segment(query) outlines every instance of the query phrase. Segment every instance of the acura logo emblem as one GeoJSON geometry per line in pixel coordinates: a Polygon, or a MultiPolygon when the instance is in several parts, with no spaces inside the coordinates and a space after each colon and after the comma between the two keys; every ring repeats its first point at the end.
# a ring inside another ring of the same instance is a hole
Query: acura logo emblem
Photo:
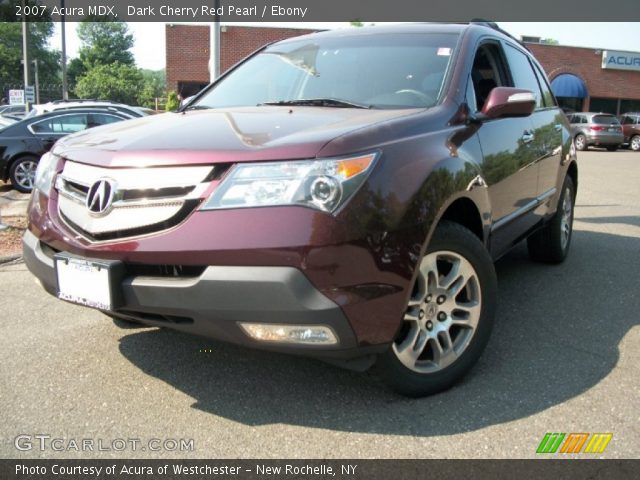
{"type": "Polygon", "coordinates": [[[88,192],[86,199],[86,206],[89,211],[95,214],[103,214],[108,211],[112,204],[115,191],[115,185],[110,179],[101,179],[93,183],[88,192]]]}

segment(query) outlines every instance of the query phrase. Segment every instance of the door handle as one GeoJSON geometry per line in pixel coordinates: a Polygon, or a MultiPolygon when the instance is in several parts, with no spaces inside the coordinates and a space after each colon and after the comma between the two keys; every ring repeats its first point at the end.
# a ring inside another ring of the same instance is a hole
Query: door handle
{"type": "Polygon", "coordinates": [[[534,136],[533,132],[527,131],[525,131],[522,136],[521,138],[522,138],[523,143],[527,144],[534,140],[534,136]]]}

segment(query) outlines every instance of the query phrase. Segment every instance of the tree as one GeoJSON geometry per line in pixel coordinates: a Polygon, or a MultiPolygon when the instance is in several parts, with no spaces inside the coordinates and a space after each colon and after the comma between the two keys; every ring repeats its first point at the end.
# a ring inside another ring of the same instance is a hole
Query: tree
{"type": "Polygon", "coordinates": [[[123,65],[134,66],[135,62],[133,55],[130,51],[134,44],[134,40],[133,35],[129,32],[127,24],[120,21],[82,21],[77,28],[77,33],[82,45],[79,51],[79,58],[87,71],[96,66],[118,63],[123,65]]]}
{"type": "Polygon", "coordinates": [[[138,104],[138,96],[143,89],[144,81],[143,76],[139,69],[133,66],[116,63],[108,65],[98,65],[88,70],[86,74],[80,78],[76,86],[75,93],[81,98],[91,98],[105,100],[109,100],[134,105],[138,104]]]}
{"type": "MultiPolygon", "coordinates": [[[[37,60],[39,64],[39,82],[42,90],[47,90],[48,95],[61,96],[61,91],[56,91],[60,88],[60,53],[54,50],[50,50],[47,45],[48,40],[53,32],[53,23],[49,22],[27,22],[28,32],[28,47],[29,61],[37,60]]],[[[22,26],[21,22],[0,22],[0,86],[5,90],[12,88],[23,88],[24,82],[23,77],[22,26]]],[[[34,85],[33,65],[30,65],[30,84],[34,85]]],[[[0,91],[0,95],[5,93],[0,91]]]]}
{"type": "Polygon", "coordinates": [[[155,108],[155,99],[164,96],[165,85],[166,81],[165,70],[157,70],[157,71],[141,69],[140,71],[143,77],[143,87],[138,96],[138,104],[150,108],[155,108]]]}
{"type": "Polygon", "coordinates": [[[75,86],[81,77],[86,74],[87,70],[85,66],[79,58],[72,58],[67,65],[67,78],[69,90],[75,91],[75,86]]]}
{"type": "Polygon", "coordinates": [[[176,91],[170,91],[167,97],[167,99],[165,109],[167,111],[173,111],[179,108],[180,104],[177,93],[176,91]]]}

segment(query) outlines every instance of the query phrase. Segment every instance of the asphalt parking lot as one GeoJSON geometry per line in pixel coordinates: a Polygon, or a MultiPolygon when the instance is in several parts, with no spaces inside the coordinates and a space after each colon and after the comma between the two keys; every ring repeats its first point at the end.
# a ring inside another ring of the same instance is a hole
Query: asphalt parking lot
{"type": "Polygon", "coordinates": [[[498,262],[499,308],[493,337],[479,364],[461,384],[443,394],[419,400],[404,399],[384,389],[371,374],[352,373],[316,361],[254,351],[168,331],[152,329],[121,329],[100,313],[57,301],[39,288],[22,263],[0,266],[0,458],[109,458],[113,457],[260,458],[532,458],[545,432],[609,432],[614,435],[602,458],[640,458],[640,294],[640,153],[581,152],[579,160],[580,176],[572,250],[565,264],[552,267],[531,263],[523,244],[498,262]],[[193,439],[193,451],[112,450],[86,452],[41,450],[37,441],[31,450],[18,451],[13,444],[20,434],[68,439],[101,439],[110,447],[116,439],[157,439],[193,439]]]}

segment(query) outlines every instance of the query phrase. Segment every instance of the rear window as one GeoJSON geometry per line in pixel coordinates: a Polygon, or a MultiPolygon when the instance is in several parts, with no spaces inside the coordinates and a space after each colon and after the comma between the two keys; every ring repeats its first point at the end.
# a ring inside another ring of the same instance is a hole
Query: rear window
{"type": "Polygon", "coordinates": [[[619,122],[616,117],[609,115],[595,115],[592,120],[592,123],[604,125],[619,124],[619,122]]]}

